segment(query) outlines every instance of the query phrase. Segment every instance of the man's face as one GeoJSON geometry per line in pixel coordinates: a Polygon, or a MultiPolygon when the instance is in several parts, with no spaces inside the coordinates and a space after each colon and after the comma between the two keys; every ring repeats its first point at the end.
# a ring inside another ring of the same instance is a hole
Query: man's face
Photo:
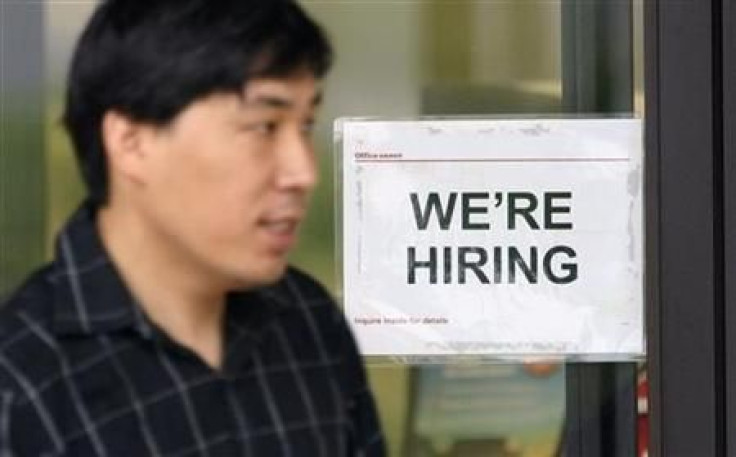
{"type": "Polygon", "coordinates": [[[191,265],[193,274],[202,274],[229,287],[250,288],[277,281],[285,269],[287,254],[296,241],[297,228],[304,217],[309,198],[317,179],[317,168],[310,134],[318,98],[316,79],[308,73],[284,79],[255,79],[248,83],[242,96],[217,94],[195,102],[178,115],[172,125],[157,131],[151,144],[152,153],[139,203],[145,219],[169,246],[168,251],[191,265]]]}

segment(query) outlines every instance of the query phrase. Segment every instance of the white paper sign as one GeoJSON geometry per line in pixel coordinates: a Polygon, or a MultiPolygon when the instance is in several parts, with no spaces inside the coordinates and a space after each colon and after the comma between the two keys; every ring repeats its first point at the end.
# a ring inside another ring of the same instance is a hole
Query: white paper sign
{"type": "Polygon", "coordinates": [[[342,144],[344,309],[365,355],[446,355],[451,354],[593,356],[600,360],[642,355],[644,348],[643,319],[642,128],[639,119],[539,119],[533,120],[447,120],[393,121],[342,120],[336,125],[342,144]]]}

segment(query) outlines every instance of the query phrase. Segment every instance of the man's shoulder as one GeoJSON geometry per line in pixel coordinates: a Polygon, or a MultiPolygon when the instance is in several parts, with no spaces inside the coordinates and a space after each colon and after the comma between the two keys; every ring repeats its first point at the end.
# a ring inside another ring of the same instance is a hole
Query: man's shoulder
{"type": "Polygon", "coordinates": [[[52,336],[51,328],[53,301],[53,289],[50,279],[50,266],[45,266],[34,273],[0,305],[0,389],[6,389],[11,385],[15,385],[28,376],[29,371],[37,371],[46,369],[50,371],[57,370],[56,366],[44,367],[43,360],[55,360],[54,355],[48,340],[52,336]]]}
{"type": "Polygon", "coordinates": [[[8,297],[0,305],[0,350],[3,346],[3,343],[14,337],[19,332],[27,331],[29,320],[43,326],[48,326],[52,315],[54,294],[52,280],[52,269],[51,265],[46,265],[33,273],[8,297]]]}

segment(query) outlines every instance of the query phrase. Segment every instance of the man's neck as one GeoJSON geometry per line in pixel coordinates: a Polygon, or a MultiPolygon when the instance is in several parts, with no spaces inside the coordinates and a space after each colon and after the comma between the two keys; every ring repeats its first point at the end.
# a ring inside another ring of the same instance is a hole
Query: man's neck
{"type": "Polygon", "coordinates": [[[150,230],[132,213],[101,208],[97,216],[97,226],[108,254],[130,291],[148,318],[169,335],[173,340],[197,353],[204,362],[214,369],[221,368],[224,342],[224,319],[226,290],[207,284],[205,275],[195,269],[190,262],[174,249],[169,241],[150,230]]]}

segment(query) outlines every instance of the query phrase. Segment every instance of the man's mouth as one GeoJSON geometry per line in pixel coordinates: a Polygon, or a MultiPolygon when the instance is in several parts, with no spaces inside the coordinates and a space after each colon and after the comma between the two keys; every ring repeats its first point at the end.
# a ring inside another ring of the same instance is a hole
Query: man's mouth
{"type": "Polygon", "coordinates": [[[272,217],[261,219],[258,224],[266,232],[268,239],[268,246],[278,253],[284,253],[290,249],[295,243],[297,230],[301,218],[294,216],[286,216],[284,217],[272,217]]]}
{"type": "Polygon", "coordinates": [[[277,219],[275,220],[266,220],[262,221],[261,226],[273,233],[281,235],[289,234],[293,233],[298,225],[298,219],[277,219]]]}

